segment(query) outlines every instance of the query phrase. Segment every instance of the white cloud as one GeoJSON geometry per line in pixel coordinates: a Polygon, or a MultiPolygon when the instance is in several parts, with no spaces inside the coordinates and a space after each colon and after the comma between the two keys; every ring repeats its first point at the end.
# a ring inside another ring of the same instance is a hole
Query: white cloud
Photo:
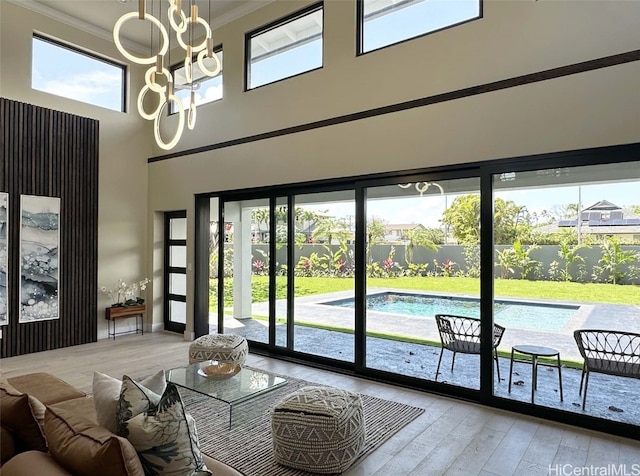
{"type": "Polygon", "coordinates": [[[38,79],[41,84],[34,84],[34,88],[50,93],[90,103],[96,103],[95,96],[104,94],[110,92],[119,91],[121,86],[121,76],[118,72],[109,73],[95,71],[74,75],[64,79],[57,78],[48,80],[38,74],[38,79]]]}
{"type": "Polygon", "coordinates": [[[205,91],[205,97],[207,101],[207,102],[219,99],[223,97],[222,83],[218,85],[215,85],[207,87],[205,91]]]}

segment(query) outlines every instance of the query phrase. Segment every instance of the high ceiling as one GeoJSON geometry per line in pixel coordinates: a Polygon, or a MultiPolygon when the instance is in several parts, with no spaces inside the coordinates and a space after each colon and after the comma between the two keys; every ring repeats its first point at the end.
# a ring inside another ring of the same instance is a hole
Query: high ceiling
{"type": "MultiPolygon", "coordinates": [[[[138,10],[138,0],[8,0],[17,4],[97,35],[104,38],[110,38],[113,27],[118,18],[124,14],[138,10]]],[[[199,9],[199,15],[214,27],[214,41],[215,39],[215,28],[270,3],[275,0],[194,0],[199,9]],[[212,7],[209,15],[209,6],[212,7]]],[[[129,46],[142,51],[148,51],[151,35],[150,22],[133,20],[124,25],[121,31],[123,37],[133,43],[129,46]]],[[[157,18],[161,9],[162,18],[166,21],[169,4],[169,0],[146,0],[146,12],[152,12],[157,18]]],[[[184,11],[191,0],[182,0],[184,11]]]]}

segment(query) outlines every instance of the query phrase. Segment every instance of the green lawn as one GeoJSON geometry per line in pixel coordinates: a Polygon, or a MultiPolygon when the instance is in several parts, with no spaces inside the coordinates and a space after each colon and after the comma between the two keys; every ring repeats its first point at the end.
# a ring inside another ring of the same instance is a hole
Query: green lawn
{"type": "MultiPolygon", "coordinates": [[[[640,287],[631,285],[617,285],[601,283],[584,283],[496,279],[494,283],[494,292],[496,297],[515,297],[567,301],[640,305],[640,287]]],[[[455,294],[479,295],[479,279],[456,277],[401,277],[399,278],[367,278],[367,286],[409,290],[430,291],[455,294]]],[[[295,296],[302,296],[354,289],[354,280],[343,278],[322,278],[296,277],[295,282],[295,296]]],[[[268,301],[268,276],[253,276],[252,281],[252,302],[261,302],[268,301]]],[[[279,277],[275,280],[277,284],[276,299],[286,299],[286,277],[279,277]]],[[[210,294],[210,309],[215,312],[215,292],[210,294]]],[[[231,305],[232,297],[229,289],[225,297],[225,305],[231,305]]],[[[210,289],[215,290],[218,282],[212,280],[210,289]]]]}
{"type": "MultiPolygon", "coordinates": [[[[521,297],[583,302],[591,302],[640,305],[640,287],[628,285],[542,281],[512,280],[497,279],[494,283],[494,293],[496,297],[521,297]]],[[[479,279],[454,277],[450,278],[440,277],[403,277],[399,278],[367,278],[367,287],[382,287],[398,289],[443,292],[447,293],[479,295],[480,287],[479,279]]],[[[296,296],[327,293],[328,292],[349,290],[355,288],[353,279],[329,278],[307,278],[301,277],[295,279],[296,296]]],[[[278,299],[286,297],[285,278],[279,278],[277,294],[278,299]]],[[[252,283],[261,288],[267,289],[268,278],[255,276],[252,283]]]]}

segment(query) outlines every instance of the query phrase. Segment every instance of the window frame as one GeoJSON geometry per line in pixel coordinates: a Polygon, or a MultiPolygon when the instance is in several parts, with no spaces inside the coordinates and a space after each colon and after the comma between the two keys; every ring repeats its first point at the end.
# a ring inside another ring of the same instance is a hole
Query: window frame
{"type": "MultiPolygon", "coordinates": [[[[210,101],[197,105],[197,107],[201,107],[210,104],[215,103],[224,99],[224,56],[221,65],[221,70],[219,74],[213,77],[208,78],[213,79],[219,77],[217,76],[222,76],[223,95],[221,98],[210,101]]],[[[173,78],[176,70],[184,66],[184,59],[181,61],[169,66],[169,70],[173,78]]],[[[223,44],[221,43],[213,47],[213,51],[215,54],[222,53],[224,55],[223,48],[223,44]]],[[[169,116],[173,115],[178,112],[174,110],[173,101],[168,109],[167,107],[167,115],[169,116]]],[[[198,53],[192,54],[192,61],[195,63],[197,60],[198,53]]],[[[202,81],[204,82],[208,80],[202,81]]]]}
{"type": "MultiPolygon", "coordinates": [[[[127,108],[128,90],[127,86],[128,70],[128,65],[114,60],[98,53],[80,48],[80,47],[50,37],[38,32],[33,31],[32,38],[31,60],[33,64],[33,43],[35,39],[48,43],[52,45],[106,64],[118,68],[122,72],[121,79],[121,90],[120,109],[119,111],[102,106],[77,99],[64,96],[58,96],[68,99],[76,101],[93,106],[118,112],[127,113],[127,108]]],[[[45,93],[55,95],[54,93],[50,93],[33,87],[33,68],[31,71],[31,89],[45,93]]]]}
{"type": "Polygon", "coordinates": [[[478,20],[483,18],[483,14],[484,0],[477,0],[479,4],[479,11],[477,16],[449,25],[401,40],[370,50],[364,51],[364,0],[356,0],[356,57],[364,55],[385,49],[397,45],[433,34],[462,25],[466,23],[478,20]]]}
{"type": "Polygon", "coordinates": [[[314,71],[324,68],[324,39],[325,25],[324,0],[310,5],[246,33],[244,39],[244,73],[243,77],[244,81],[244,92],[253,90],[299,76],[314,71]],[[322,64],[318,67],[263,84],[254,87],[250,87],[251,56],[251,40],[257,36],[280,27],[319,10],[322,10],[322,64]]]}

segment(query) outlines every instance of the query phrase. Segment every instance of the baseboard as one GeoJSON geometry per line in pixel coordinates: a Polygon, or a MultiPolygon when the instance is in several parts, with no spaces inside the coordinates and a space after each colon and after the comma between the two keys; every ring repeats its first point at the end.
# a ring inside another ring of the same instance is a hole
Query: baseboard
{"type": "MultiPolygon", "coordinates": [[[[151,328],[151,332],[159,332],[164,330],[164,324],[162,323],[152,323],[151,328]]],[[[148,331],[147,326],[145,327],[145,331],[148,331]]]]}
{"type": "Polygon", "coordinates": [[[184,334],[184,340],[187,341],[193,341],[195,338],[195,333],[193,332],[189,332],[185,331],[184,334]]]}

